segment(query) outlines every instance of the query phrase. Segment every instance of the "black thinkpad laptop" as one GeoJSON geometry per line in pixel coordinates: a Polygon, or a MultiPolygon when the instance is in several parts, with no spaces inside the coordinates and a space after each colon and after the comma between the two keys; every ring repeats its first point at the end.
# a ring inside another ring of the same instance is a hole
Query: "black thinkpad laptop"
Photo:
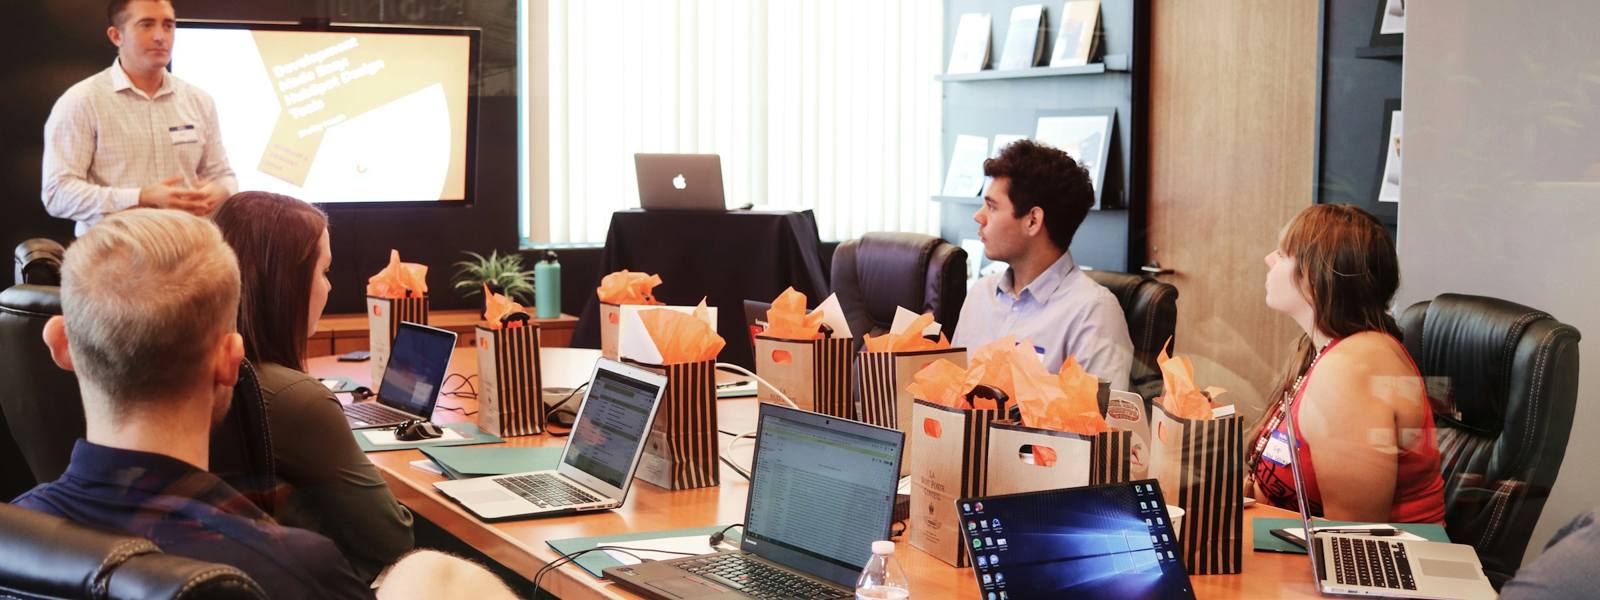
{"type": "Polygon", "coordinates": [[[888,539],[904,436],[901,432],[762,402],[747,505],[746,528],[738,551],[605,569],[604,576],[624,588],[648,598],[667,600],[709,597],[840,599],[853,597],[855,581],[870,558],[872,542],[888,539]]]}

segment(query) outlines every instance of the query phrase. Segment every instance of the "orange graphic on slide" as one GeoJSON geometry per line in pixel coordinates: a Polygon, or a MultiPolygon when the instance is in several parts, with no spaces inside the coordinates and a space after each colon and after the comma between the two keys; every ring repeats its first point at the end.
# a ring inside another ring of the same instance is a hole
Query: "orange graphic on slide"
{"type": "Polygon", "coordinates": [[[326,34],[258,31],[253,36],[282,111],[257,167],[263,173],[300,187],[304,185],[327,129],[434,85],[440,85],[444,91],[451,125],[451,165],[440,197],[461,197],[464,192],[463,168],[466,136],[467,71],[459,67],[468,62],[469,44],[467,38],[444,48],[431,44],[426,52],[418,52],[415,36],[386,34],[356,34],[330,42],[326,34]]]}

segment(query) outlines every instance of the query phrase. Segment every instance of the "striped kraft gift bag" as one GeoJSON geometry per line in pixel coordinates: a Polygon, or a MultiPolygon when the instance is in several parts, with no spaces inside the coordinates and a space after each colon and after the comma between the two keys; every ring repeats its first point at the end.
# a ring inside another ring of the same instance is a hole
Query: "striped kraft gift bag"
{"type": "Polygon", "coordinates": [[[543,399],[539,360],[539,325],[523,321],[496,330],[480,325],[476,329],[476,349],[480,380],[478,424],[484,431],[503,437],[539,434],[545,431],[547,413],[543,399]]]}
{"type": "Polygon", "coordinates": [[[720,484],[720,474],[715,384],[715,361],[711,360],[662,366],[643,363],[625,358],[623,362],[667,376],[668,384],[646,443],[643,459],[637,477],[665,489],[677,490],[716,486],[720,484]]]}
{"type": "Polygon", "coordinates": [[[367,314],[369,322],[369,342],[371,381],[374,389],[381,385],[387,364],[393,340],[397,334],[400,322],[409,322],[424,325],[428,325],[428,297],[424,295],[410,297],[392,298],[368,295],[367,300],[367,314]]]}
{"type": "MultiPolygon", "coordinates": [[[[853,420],[857,418],[854,402],[851,397],[850,372],[853,339],[848,337],[798,340],[759,335],[755,339],[755,373],[778,389],[801,409],[831,416],[853,420]]],[[[758,398],[764,402],[780,402],[774,392],[764,386],[758,389],[758,398]]]]}
{"type": "Polygon", "coordinates": [[[990,424],[986,492],[988,496],[1088,486],[1129,481],[1130,454],[1133,436],[1132,432],[1119,430],[1089,435],[1028,427],[1014,421],[995,421],[990,424]]]}
{"type": "Polygon", "coordinates": [[[1242,437],[1243,418],[1237,415],[1216,419],[1187,419],[1171,415],[1162,403],[1152,404],[1150,417],[1151,435],[1150,477],[1158,480],[1166,502],[1186,510],[1178,535],[1183,561],[1190,575],[1237,574],[1242,570],[1244,451],[1242,437]]]}
{"type": "Polygon", "coordinates": [[[967,365],[966,348],[948,348],[947,349],[905,352],[862,352],[857,355],[857,373],[855,383],[860,400],[859,421],[883,427],[901,430],[909,435],[913,397],[908,388],[913,382],[916,373],[936,360],[943,359],[963,368],[967,365]]]}
{"type": "Polygon", "coordinates": [[[987,495],[986,487],[990,425],[1001,413],[996,409],[953,408],[918,399],[914,403],[911,413],[912,423],[910,516],[908,526],[911,545],[955,567],[967,567],[968,554],[963,547],[959,515],[955,503],[960,498],[987,495]]]}

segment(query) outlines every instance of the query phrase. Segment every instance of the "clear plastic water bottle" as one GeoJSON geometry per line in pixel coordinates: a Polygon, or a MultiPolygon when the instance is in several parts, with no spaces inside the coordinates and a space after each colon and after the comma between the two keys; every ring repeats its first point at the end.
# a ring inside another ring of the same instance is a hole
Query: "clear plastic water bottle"
{"type": "Polygon", "coordinates": [[[873,555],[858,580],[855,591],[857,600],[904,600],[910,596],[909,582],[894,556],[895,546],[892,541],[877,541],[872,544],[873,555]]]}

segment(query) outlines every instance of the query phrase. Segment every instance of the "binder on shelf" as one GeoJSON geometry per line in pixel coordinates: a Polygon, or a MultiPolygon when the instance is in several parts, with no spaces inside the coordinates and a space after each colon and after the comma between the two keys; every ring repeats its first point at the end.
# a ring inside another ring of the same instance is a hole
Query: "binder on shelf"
{"type": "Polygon", "coordinates": [[[1100,39],[1100,0],[1074,0],[1066,3],[1063,8],[1060,26],[1058,30],[1050,63],[1050,67],[1061,67],[1084,66],[1094,59],[1100,39]]]}
{"type": "Polygon", "coordinates": [[[1004,47],[998,69],[1004,70],[1029,69],[1040,63],[1042,56],[1047,27],[1043,4],[1019,6],[1013,9],[1004,47]]]}
{"type": "Polygon", "coordinates": [[[988,65],[991,46],[991,15],[974,12],[961,15],[947,73],[951,74],[974,73],[984,70],[988,65]]]}

